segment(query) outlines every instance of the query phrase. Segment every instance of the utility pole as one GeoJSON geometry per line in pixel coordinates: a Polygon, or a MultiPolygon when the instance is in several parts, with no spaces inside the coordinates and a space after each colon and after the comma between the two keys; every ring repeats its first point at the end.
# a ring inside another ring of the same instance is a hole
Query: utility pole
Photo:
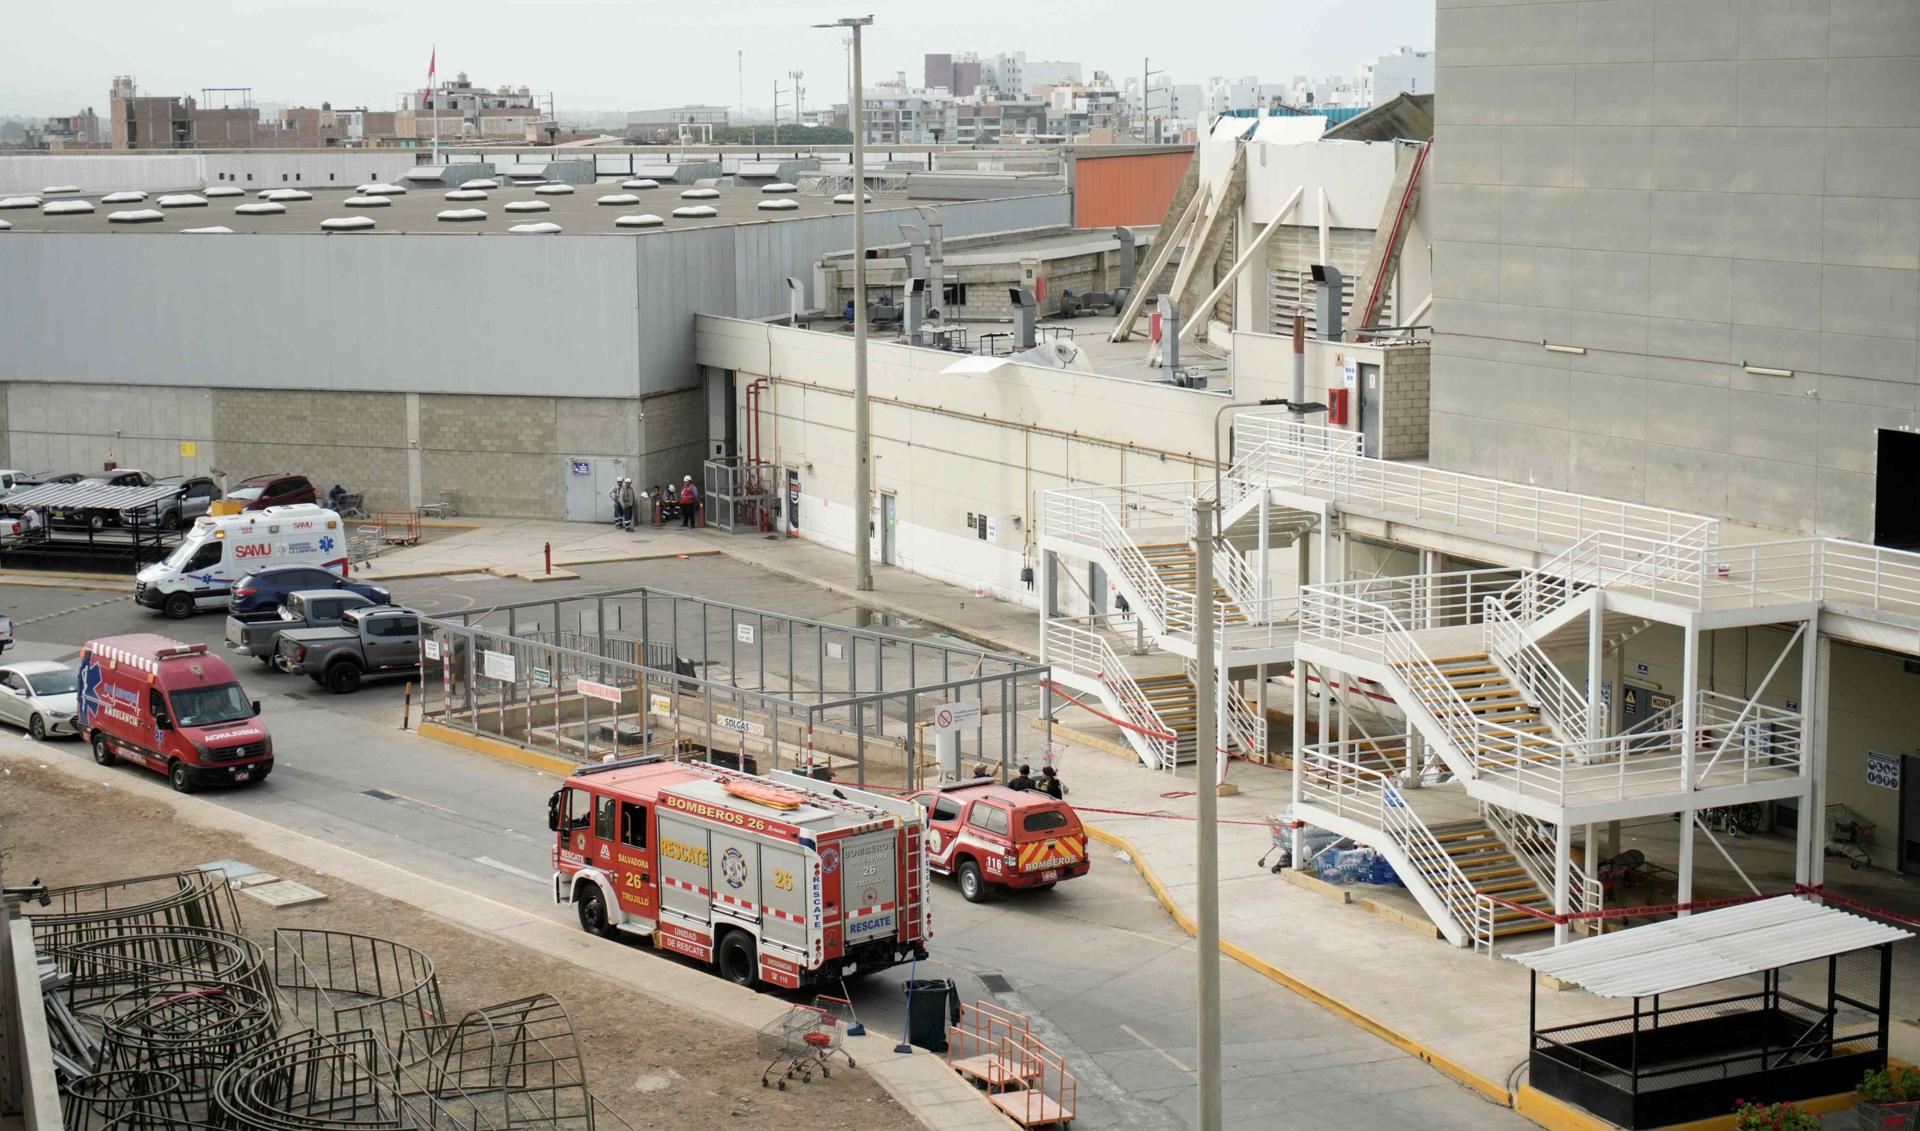
{"type": "Polygon", "coordinates": [[[740,123],[743,123],[746,116],[744,98],[744,51],[740,49],[737,53],[737,91],[740,123]]]}
{"type": "Polygon", "coordinates": [[[778,131],[780,100],[780,88],[776,79],[773,88],[772,119],[772,142],[773,146],[778,146],[778,131]]]}
{"type": "Polygon", "coordinates": [[[1196,499],[1194,505],[1196,564],[1195,601],[1193,606],[1196,674],[1196,746],[1197,948],[1198,982],[1197,991],[1198,1127],[1206,1131],[1222,1128],[1222,1097],[1217,802],[1218,798],[1216,684],[1224,675],[1215,664],[1214,538],[1217,515],[1214,501],[1196,499]]]}
{"type": "Polygon", "coordinates": [[[1143,56],[1143,65],[1141,95],[1141,123],[1142,141],[1147,142],[1151,140],[1148,130],[1150,119],[1149,115],[1150,101],[1150,59],[1143,56]]]}
{"type": "Polygon", "coordinates": [[[854,523],[857,591],[873,590],[871,551],[872,478],[871,459],[871,422],[867,367],[868,326],[867,309],[867,249],[864,168],[864,100],[861,41],[862,28],[873,23],[873,16],[843,17],[834,23],[814,26],[850,28],[852,65],[849,113],[852,140],[855,295],[854,421],[855,445],[854,523]]]}

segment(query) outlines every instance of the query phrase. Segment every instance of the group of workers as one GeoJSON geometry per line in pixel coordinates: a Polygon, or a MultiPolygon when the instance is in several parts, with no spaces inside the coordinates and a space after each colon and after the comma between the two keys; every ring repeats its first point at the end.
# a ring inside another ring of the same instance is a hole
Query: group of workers
{"type": "MultiPolygon", "coordinates": [[[[1021,764],[1018,768],[1018,774],[1007,782],[1009,788],[1021,791],[1036,791],[1044,793],[1058,800],[1063,799],[1065,789],[1054,767],[1050,765],[1042,767],[1041,777],[1036,780],[1032,775],[1030,764],[1021,764]]],[[[976,765],[974,778],[991,777],[991,769],[986,763],[976,765]]]]}
{"type": "Polygon", "coordinates": [[[619,478],[609,493],[614,505],[614,525],[619,529],[632,531],[639,522],[639,509],[650,497],[659,501],[661,508],[661,522],[669,521],[677,508],[683,527],[696,527],[702,495],[691,475],[686,475],[677,490],[657,485],[650,492],[636,491],[632,478],[619,478]]]}

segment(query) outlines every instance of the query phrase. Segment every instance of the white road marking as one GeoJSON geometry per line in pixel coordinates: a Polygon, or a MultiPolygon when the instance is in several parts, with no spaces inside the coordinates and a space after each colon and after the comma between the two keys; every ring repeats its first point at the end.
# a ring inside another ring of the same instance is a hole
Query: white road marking
{"type": "Polygon", "coordinates": [[[1182,1072],[1192,1074],[1194,1070],[1173,1056],[1165,1050],[1154,1044],[1128,1025],[1122,1023],[1118,1027],[1147,1048],[1159,1054],[1182,1072]]]}
{"type": "Polygon", "coordinates": [[[524,870],[486,856],[480,856],[472,858],[474,862],[490,867],[505,873],[531,881],[544,887],[550,883],[550,877],[544,877],[532,874],[524,870]]]}

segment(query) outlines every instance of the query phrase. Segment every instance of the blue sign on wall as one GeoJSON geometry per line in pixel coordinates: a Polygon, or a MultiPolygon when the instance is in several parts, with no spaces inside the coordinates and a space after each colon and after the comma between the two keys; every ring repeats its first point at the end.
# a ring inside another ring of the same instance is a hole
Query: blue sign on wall
{"type": "Polygon", "coordinates": [[[1871,751],[1867,752],[1867,768],[1866,779],[1869,784],[1897,791],[1900,787],[1900,758],[1896,755],[1871,751]]]}

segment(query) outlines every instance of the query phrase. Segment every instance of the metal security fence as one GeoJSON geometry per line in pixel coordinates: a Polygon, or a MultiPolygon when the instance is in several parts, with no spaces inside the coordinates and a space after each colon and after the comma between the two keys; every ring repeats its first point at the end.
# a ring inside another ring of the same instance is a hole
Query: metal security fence
{"type": "Polygon", "coordinates": [[[781,768],[890,789],[915,789],[947,769],[966,776],[982,766],[1002,778],[1021,763],[1041,764],[1052,747],[1043,698],[1043,664],[962,644],[933,627],[903,625],[892,631],[804,618],[659,590],[636,588],[423,619],[424,718],[439,725],[582,762],[649,751],[701,758],[759,773],[781,768]]]}

